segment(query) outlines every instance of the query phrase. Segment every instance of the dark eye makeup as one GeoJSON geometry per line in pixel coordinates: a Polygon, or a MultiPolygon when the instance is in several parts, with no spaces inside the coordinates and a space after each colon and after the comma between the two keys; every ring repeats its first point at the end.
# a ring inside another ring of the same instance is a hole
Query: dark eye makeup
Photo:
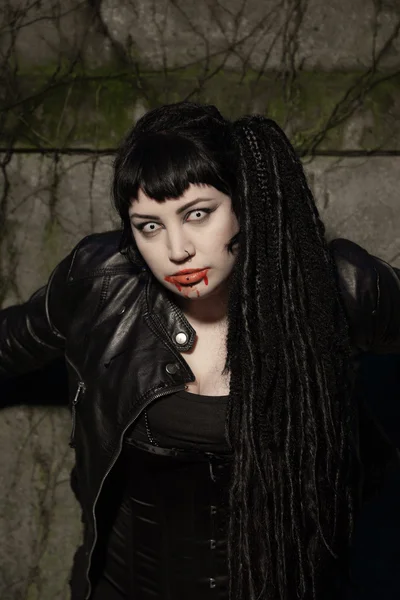
{"type": "MultiPolygon", "coordinates": [[[[198,212],[202,211],[200,212],[206,213],[204,217],[200,219],[196,219],[192,222],[203,222],[203,221],[210,213],[214,212],[215,208],[198,208],[188,212],[185,216],[185,220],[186,222],[188,216],[192,214],[198,212]]],[[[144,227],[149,224],[152,223],[158,224],[158,222],[154,220],[152,221],[148,221],[140,223],[132,223],[135,228],[140,231],[143,231],[144,227]]],[[[142,232],[145,234],[150,234],[154,232],[152,232],[142,232]]]]}

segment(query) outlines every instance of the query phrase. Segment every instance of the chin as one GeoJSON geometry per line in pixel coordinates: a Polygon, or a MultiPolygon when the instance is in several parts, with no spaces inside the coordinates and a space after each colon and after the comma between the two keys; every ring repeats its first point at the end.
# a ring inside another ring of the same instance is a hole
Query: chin
{"type": "Polygon", "coordinates": [[[166,286],[168,290],[172,292],[176,296],[190,300],[202,299],[211,295],[215,291],[216,287],[215,285],[211,286],[205,286],[204,282],[199,283],[192,286],[181,286],[179,290],[174,284],[170,284],[166,286]]]}

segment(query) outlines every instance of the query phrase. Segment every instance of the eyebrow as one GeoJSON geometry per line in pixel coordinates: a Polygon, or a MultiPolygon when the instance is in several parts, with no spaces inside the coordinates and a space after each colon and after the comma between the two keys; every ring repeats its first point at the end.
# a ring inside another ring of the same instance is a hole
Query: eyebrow
{"type": "MultiPolygon", "coordinates": [[[[210,201],[215,200],[215,198],[209,197],[202,197],[194,199],[194,200],[187,203],[181,207],[176,210],[176,214],[180,214],[186,210],[188,208],[202,201],[210,201]]],[[[136,213],[132,213],[130,216],[131,221],[134,217],[149,219],[160,220],[160,217],[156,215],[140,214],[136,213]]]]}

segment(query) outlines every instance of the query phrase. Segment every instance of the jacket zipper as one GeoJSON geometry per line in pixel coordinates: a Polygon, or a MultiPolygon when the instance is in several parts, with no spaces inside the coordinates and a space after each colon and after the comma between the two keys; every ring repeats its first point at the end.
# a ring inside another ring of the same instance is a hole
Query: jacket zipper
{"type": "Polygon", "coordinates": [[[130,421],[121,433],[118,447],[101,482],[92,507],[92,513],[94,528],[94,538],[88,558],[88,564],[86,574],[86,579],[88,583],[88,591],[85,600],[89,600],[92,590],[92,588],[89,576],[94,549],[97,542],[97,535],[98,537],[95,512],[97,503],[106,479],[114,466],[120,455],[121,454],[123,441],[126,431],[130,428],[139,417],[142,412],[155,400],[165,395],[176,392],[181,391],[186,388],[184,383],[179,386],[174,386],[159,392],[152,396],[141,409],[137,415],[130,421]]]}
{"type": "Polygon", "coordinates": [[[79,401],[80,396],[86,389],[84,382],[79,381],[76,393],[74,398],[72,401],[72,424],[69,445],[71,448],[75,448],[75,442],[76,416],[76,407],[79,401]]]}
{"type": "Polygon", "coordinates": [[[76,425],[76,407],[78,403],[82,393],[86,392],[86,386],[82,379],[81,375],[76,367],[65,354],[65,359],[75,372],[78,378],[78,386],[74,397],[72,401],[71,407],[72,415],[72,424],[69,445],[72,448],[76,447],[74,442],[76,425]]]}

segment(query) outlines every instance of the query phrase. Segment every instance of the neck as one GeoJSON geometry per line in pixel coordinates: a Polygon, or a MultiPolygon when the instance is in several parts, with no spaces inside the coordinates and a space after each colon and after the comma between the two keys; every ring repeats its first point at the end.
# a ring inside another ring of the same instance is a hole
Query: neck
{"type": "Polygon", "coordinates": [[[225,321],[227,317],[228,303],[228,292],[226,284],[222,289],[217,289],[212,293],[204,298],[189,299],[180,297],[174,298],[175,302],[181,309],[185,315],[192,324],[203,325],[213,325],[221,323],[225,321]]]}

